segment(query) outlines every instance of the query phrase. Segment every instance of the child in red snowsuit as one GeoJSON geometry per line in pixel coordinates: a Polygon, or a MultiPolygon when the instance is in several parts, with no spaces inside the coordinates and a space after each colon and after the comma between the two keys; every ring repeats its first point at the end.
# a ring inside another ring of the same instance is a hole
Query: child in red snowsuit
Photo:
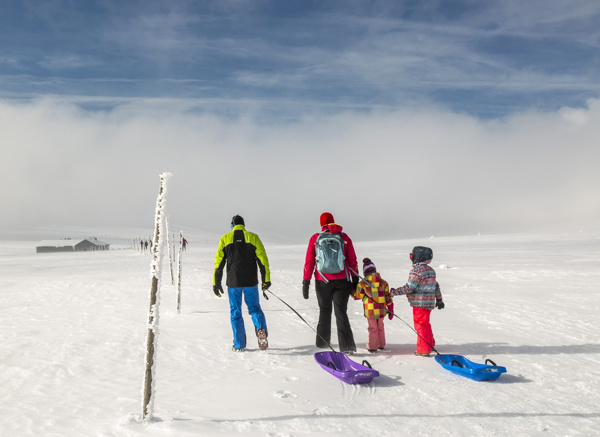
{"type": "Polygon", "coordinates": [[[384,319],[388,308],[392,313],[389,313],[390,320],[393,317],[393,302],[388,283],[382,279],[375,266],[368,257],[363,260],[363,271],[365,279],[358,283],[357,287],[353,294],[355,300],[362,299],[364,307],[364,315],[368,322],[368,337],[367,348],[369,352],[374,353],[385,348],[386,343],[384,325],[384,319]]]}
{"type": "Polygon", "coordinates": [[[430,248],[419,246],[415,246],[410,256],[413,266],[409,274],[408,282],[403,286],[396,289],[392,288],[390,292],[394,295],[406,295],[409,302],[413,310],[414,327],[418,335],[415,355],[420,356],[429,356],[433,347],[435,346],[435,341],[430,322],[430,317],[431,311],[436,307],[441,310],[445,306],[434,269],[429,266],[432,260],[433,253],[430,248]]]}

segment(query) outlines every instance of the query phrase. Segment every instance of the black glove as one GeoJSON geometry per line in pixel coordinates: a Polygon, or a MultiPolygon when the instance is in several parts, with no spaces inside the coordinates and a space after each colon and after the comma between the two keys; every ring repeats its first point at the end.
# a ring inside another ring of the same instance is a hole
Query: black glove
{"type": "Polygon", "coordinates": [[[213,290],[214,294],[218,297],[221,297],[221,294],[224,294],[223,288],[222,288],[221,284],[219,284],[213,286],[213,290]]]}
{"type": "Polygon", "coordinates": [[[271,285],[271,282],[267,281],[262,283],[262,291],[265,291],[269,289],[271,285]]]}
{"type": "Polygon", "coordinates": [[[352,292],[356,291],[359,280],[358,276],[353,276],[352,279],[352,284],[353,290],[352,292]]]}
{"type": "Polygon", "coordinates": [[[310,280],[303,280],[302,285],[302,291],[304,299],[308,299],[309,298],[309,294],[310,280]]]}
{"type": "Polygon", "coordinates": [[[436,299],[436,307],[440,310],[446,307],[442,299],[436,299]]]}

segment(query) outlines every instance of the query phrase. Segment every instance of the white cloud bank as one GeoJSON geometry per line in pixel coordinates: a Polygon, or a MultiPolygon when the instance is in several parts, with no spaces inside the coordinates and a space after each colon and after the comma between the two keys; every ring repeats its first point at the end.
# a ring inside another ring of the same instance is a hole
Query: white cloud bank
{"type": "Polygon", "coordinates": [[[523,113],[500,120],[487,121],[441,110],[347,113],[277,125],[256,123],[251,117],[231,119],[174,110],[164,101],[138,102],[136,107],[124,104],[111,111],[87,111],[58,99],[47,98],[28,103],[0,102],[1,174],[3,210],[0,226],[4,231],[43,226],[139,226],[151,229],[160,172],[171,172],[169,207],[172,227],[187,227],[219,233],[227,230],[232,214],[244,215],[248,229],[264,234],[302,242],[318,229],[318,215],[329,210],[355,239],[370,239],[520,231],[551,227],[579,228],[597,225],[600,219],[600,147],[600,100],[590,99],[587,107],[547,113],[523,113]]]}

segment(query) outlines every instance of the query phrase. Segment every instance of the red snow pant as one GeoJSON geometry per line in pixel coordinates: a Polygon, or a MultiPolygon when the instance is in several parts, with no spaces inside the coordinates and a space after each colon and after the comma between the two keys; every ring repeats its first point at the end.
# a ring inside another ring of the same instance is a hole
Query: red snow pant
{"type": "Polygon", "coordinates": [[[372,350],[383,349],[386,344],[384,326],[384,317],[377,319],[367,319],[368,323],[368,338],[367,349],[372,350]]]}
{"type": "Polygon", "coordinates": [[[413,307],[413,313],[414,327],[418,335],[416,352],[420,354],[425,354],[430,353],[435,344],[435,342],[430,322],[430,318],[431,310],[415,307],[413,307]]]}

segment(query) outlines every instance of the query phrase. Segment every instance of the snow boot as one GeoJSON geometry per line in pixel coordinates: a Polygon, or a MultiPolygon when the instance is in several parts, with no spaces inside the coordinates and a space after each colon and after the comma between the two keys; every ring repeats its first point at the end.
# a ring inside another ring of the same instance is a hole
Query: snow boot
{"type": "Polygon", "coordinates": [[[257,329],[258,345],[260,350],[266,350],[268,347],[268,343],[266,331],[263,329],[259,329],[258,331],[257,329]]]}
{"type": "Polygon", "coordinates": [[[234,345],[232,348],[232,351],[237,352],[241,352],[245,351],[245,348],[236,348],[234,345]]]}

